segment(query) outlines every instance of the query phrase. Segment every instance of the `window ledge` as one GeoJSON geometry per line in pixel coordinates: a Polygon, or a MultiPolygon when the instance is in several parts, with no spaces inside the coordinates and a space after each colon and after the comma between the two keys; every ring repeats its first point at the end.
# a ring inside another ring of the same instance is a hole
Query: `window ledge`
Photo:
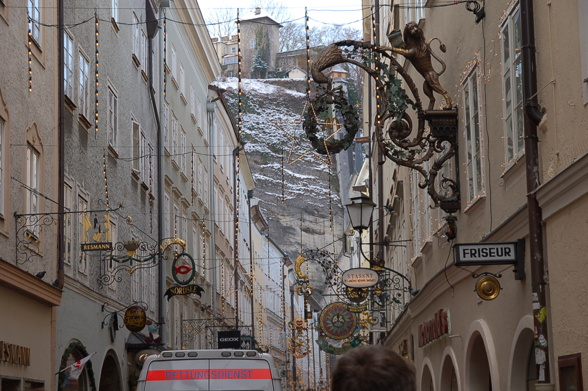
{"type": "Polygon", "coordinates": [[[120,157],[114,146],[111,146],[113,145],[109,143],[108,148],[107,148],[110,155],[111,155],[116,158],[120,157]]]}
{"type": "Polygon", "coordinates": [[[77,108],[77,106],[73,101],[68,95],[65,95],[64,98],[66,107],[68,107],[72,112],[76,110],[77,108]]]}
{"type": "Polygon", "coordinates": [[[135,66],[138,68],[141,66],[141,63],[136,55],[133,52],[132,56],[132,60],[135,66]]]}
{"type": "Polygon", "coordinates": [[[118,34],[118,33],[120,30],[120,29],[117,22],[114,18],[111,17],[111,24],[115,32],[118,34]]]}
{"type": "Polygon", "coordinates": [[[196,124],[197,122],[195,115],[192,113],[191,114],[191,118],[193,123],[196,124]]]}
{"type": "Polygon", "coordinates": [[[143,79],[147,82],[149,79],[147,75],[144,70],[141,70],[141,74],[143,79]]]}
{"type": "Polygon", "coordinates": [[[185,106],[186,104],[187,106],[187,101],[183,93],[181,91],[180,93],[180,98],[185,106]]]}
{"type": "Polygon", "coordinates": [[[90,129],[92,125],[90,121],[87,119],[85,115],[81,114],[78,115],[78,120],[85,129],[88,130],[90,129]]]}
{"type": "Polygon", "coordinates": [[[131,177],[138,181],[140,177],[140,171],[136,169],[132,169],[131,172],[131,177]]]}
{"type": "Polygon", "coordinates": [[[486,199],[486,195],[484,194],[485,195],[481,195],[476,198],[468,203],[465,207],[463,211],[465,213],[466,213],[472,209],[481,202],[486,199]]]}

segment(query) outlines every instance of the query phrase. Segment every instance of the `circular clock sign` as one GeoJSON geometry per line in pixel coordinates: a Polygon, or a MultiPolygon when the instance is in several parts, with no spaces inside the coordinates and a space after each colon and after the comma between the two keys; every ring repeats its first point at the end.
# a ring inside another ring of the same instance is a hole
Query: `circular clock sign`
{"type": "Polygon", "coordinates": [[[319,324],[323,332],[330,338],[337,340],[341,340],[350,337],[357,327],[357,318],[355,314],[349,311],[346,304],[341,302],[335,302],[326,306],[321,312],[319,316],[319,324]]]}

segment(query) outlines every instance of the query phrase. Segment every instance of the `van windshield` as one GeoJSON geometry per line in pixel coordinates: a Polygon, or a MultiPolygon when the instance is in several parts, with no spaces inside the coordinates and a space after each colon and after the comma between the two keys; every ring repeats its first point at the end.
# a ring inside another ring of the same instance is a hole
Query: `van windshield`
{"type": "Polygon", "coordinates": [[[273,391],[273,387],[271,370],[268,362],[264,360],[243,360],[231,358],[232,359],[206,359],[153,361],[149,366],[146,376],[146,382],[145,391],[183,391],[206,390],[221,390],[225,391],[248,390],[273,391]]]}

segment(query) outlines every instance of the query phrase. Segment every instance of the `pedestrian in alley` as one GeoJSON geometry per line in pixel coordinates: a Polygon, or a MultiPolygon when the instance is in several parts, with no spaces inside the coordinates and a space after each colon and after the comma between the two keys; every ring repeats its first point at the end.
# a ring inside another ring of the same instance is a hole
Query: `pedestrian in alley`
{"type": "Polygon", "coordinates": [[[401,356],[383,345],[369,345],[355,348],[342,355],[337,361],[332,374],[332,391],[416,391],[415,371],[413,366],[401,356]]]}

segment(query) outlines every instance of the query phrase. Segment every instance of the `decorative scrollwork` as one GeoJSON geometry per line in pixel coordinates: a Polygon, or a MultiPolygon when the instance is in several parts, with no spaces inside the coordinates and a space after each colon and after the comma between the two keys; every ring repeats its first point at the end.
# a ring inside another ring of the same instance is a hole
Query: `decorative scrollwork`
{"type": "Polygon", "coordinates": [[[57,214],[15,214],[16,222],[16,259],[17,263],[22,264],[29,262],[41,257],[41,234],[45,232],[57,222],[57,214]]]}
{"type": "Polygon", "coordinates": [[[447,177],[437,178],[444,164],[455,155],[457,140],[457,110],[453,107],[440,110],[424,110],[416,84],[404,68],[396,59],[393,54],[396,48],[374,45],[368,42],[345,40],[330,44],[313,65],[311,71],[314,81],[320,84],[327,83],[327,90],[332,82],[322,71],[337,64],[346,63],[357,66],[365,71],[373,80],[375,87],[376,108],[374,121],[376,138],[380,149],[385,156],[397,164],[410,168],[420,173],[423,179],[419,184],[421,188],[426,189],[434,203],[448,213],[455,213],[459,208],[459,188],[456,181],[447,177]],[[412,118],[407,111],[410,106],[414,112],[412,118]],[[429,122],[429,129],[424,125],[429,122]]]}

